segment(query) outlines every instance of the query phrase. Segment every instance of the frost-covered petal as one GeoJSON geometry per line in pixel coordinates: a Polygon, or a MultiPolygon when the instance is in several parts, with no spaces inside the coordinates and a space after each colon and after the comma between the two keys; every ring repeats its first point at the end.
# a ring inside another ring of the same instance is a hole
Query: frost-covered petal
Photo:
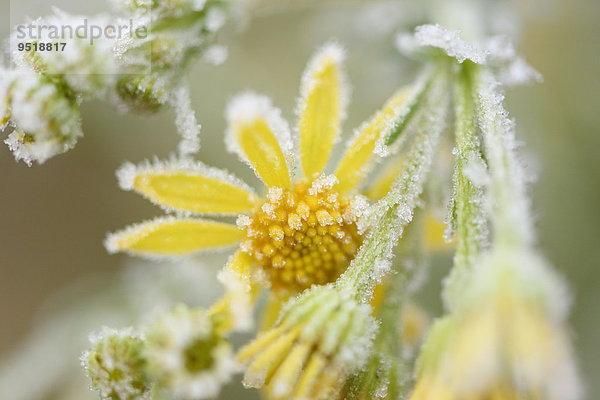
{"type": "Polygon", "coordinates": [[[153,220],[133,225],[123,230],[108,236],[105,242],[105,247],[112,253],[123,251],[139,255],[158,256],[178,256],[204,250],[216,249],[231,246],[243,239],[243,232],[233,225],[206,220],[186,218],[162,217],[153,220]]]}
{"type": "Polygon", "coordinates": [[[344,51],[338,44],[330,43],[325,46],[314,55],[304,73],[301,84],[301,93],[298,106],[299,123],[298,125],[300,156],[303,171],[305,176],[309,178],[323,171],[329,159],[334,144],[339,134],[341,121],[344,116],[344,111],[347,99],[347,91],[341,69],[341,64],[344,58],[344,51]]]}
{"type": "Polygon", "coordinates": [[[269,187],[280,187],[286,189],[290,187],[290,174],[286,160],[286,154],[290,152],[292,147],[289,128],[287,123],[281,116],[280,110],[272,106],[271,102],[268,97],[249,92],[237,96],[230,103],[226,112],[226,118],[228,123],[226,143],[229,150],[236,153],[246,162],[250,165],[257,175],[269,187]]]}
{"type": "Polygon", "coordinates": [[[173,210],[207,214],[236,214],[252,210],[258,200],[252,189],[226,171],[206,166],[200,162],[173,159],[166,161],[145,162],[136,166],[130,163],[126,163],[116,172],[121,188],[135,191],[167,210],[173,210]]]}
{"type": "Polygon", "coordinates": [[[238,357],[242,362],[248,363],[243,383],[250,387],[264,387],[270,399],[323,399],[338,393],[344,378],[361,366],[369,354],[376,325],[375,321],[371,316],[371,308],[367,305],[357,303],[354,298],[341,291],[336,290],[333,286],[315,286],[284,306],[279,320],[274,327],[262,333],[253,341],[240,350],[238,357]]]}
{"type": "Polygon", "coordinates": [[[209,310],[210,315],[221,315],[218,319],[218,330],[222,331],[239,330],[243,331],[250,329],[253,325],[252,310],[258,294],[260,293],[260,287],[251,275],[251,265],[254,261],[252,257],[239,249],[233,256],[231,256],[223,270],[219,273],[218,278],[225,288],[226,295],[209,310]]]}
{"type": "Polygon", "coordinates": [[[370,118],[371,119],[360,128],[351,144],[347,149],[334,174],[339,180],[337,187],[339,191],[347,191],[353,189],[361,180],[368,171],[372,159],[374,155],[373,151],[376,143],[380,136],[397,114],[401,105],[406,99],[409,93],[409,89],[403,89],[394,94],[386,103],[383,108],[370,118]]]}

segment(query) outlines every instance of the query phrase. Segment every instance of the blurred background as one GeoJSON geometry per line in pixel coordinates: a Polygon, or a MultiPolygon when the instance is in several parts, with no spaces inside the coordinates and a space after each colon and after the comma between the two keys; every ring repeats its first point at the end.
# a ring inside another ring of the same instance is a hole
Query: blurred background
{"type": "MultiPolygon", "coordinates": [[[[6,145],[0,145],[0,360],[11,360],[36,329],[52,329],[48,316],[67,307],[78,317],[64,320],[71,330],[53,327],[56,338],[80,334],[77,325],[90,316],[93,330],[101,326],[131,323],[108,312],[104,323],[102,309],[119,308],[123,282],[147,279],[148,285],[129,295],[128,302],[137,304],[142,296],[152,296],[152,280],[172,266],[161,265],[149,267],[124,255],[108,256],[102,244],[106,232],[161,214],[160,210],[135,194],[119,190],[113,172],[125,161],[137,162],[155,155],[165,157],[175,149],[178,141],[171,111],[152,115],[122,115],[110,104],[88,101],[82,108],[85,135],[74,149],[39,166],[16,163],[6,145]]],[[[567,279],[575,299],[571,315],[572,332],[590,400],[600,389],[600,347],[597,343],[600,326],[600,265],[598,258],[600,231],[600,74],[600,2],[596,0],[542,1],[514,2],[523,29],[517,39],[520,52],[544,77],[544,83],[508,90],[507,108],[517,122],[517,137],[525,143],[522,150],[538,176],[531,189],[540,247],[559,272],[567,279]]],[[[412,20],[418,23],[420,2],[335,2],[309,7],[289,2],[253,18],[245,29],[224,29],[219,41],[229,48],[229,59],[219,67],[198,63],[190,74],[191,92],[198,119],[202,124],[202,148],[197,157],[211,166],[226,167],[248,182],[258,183],[252,173],[224,149],[224,108],[229,97],[249,88],[269,95],[291,122],[301,73],[315,47],[334,37],[348,48],[347,72],[353,88],[349,116],[343,128],[347,135],[397,88],[415,78],[414,66],[394,50],[393,37],[400,25],[412,20]]],[[[38,0],[0,1],[0,38],[8,37],[11,24],[50,13],[50,3],[38,0]]],[[[53,0],[51,4],[70,12],[90,14],[110,10],[105,2],[82,2],[75,0],[53,0]]],[[[198,290],[176,281],[174,296],[202,303],[198,290]]],[[[224,259],[215,257],[206,261],[205,275],[193,275],[201,282],[208,282],[224,259]]],[[[66,389],[61,388],[43,398],[67,399],[66,389]]],[[[432,280],[439,279],[445,272],[433,271],[432,280]]],[[[77,358],[55,361],[78,364],[77,358]]],[[[72,379],[86,383],[82,373],[72,379]]]]}

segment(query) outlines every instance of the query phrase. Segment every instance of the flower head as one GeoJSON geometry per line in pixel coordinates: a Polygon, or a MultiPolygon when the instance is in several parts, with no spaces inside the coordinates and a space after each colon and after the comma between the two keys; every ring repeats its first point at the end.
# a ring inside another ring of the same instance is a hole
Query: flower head
{"type": "Polygon", "coordinates": [[[517,254],[498,250],[487,257],[476,273],[468,291],[455,311],[435,324],[428,337],[421,355],[417,383],[410,400],[440,399],[456,400],[465,398],[480,399],[579,399],[580,388],[567,337],[562,325],[566,312],[565,290],[560,281],[550,274],[542,260],[537,256],[528,252],[517,254]]]}
{"type": "Polygon", "coordinates": [[[59,76],[49,77],[29,71],[4,71],[0,84],[0,128],[10,125],[13,129],[5,142],[13,152],[17,160],[22,159],[29,165],[34,161],[42,163],[52,156],[64,152],[73,147],[78,137],[82,135],[81,126],[81,118],[78,106],[78,101],[72,90],[59,76]]]}
{"type": "Polygon", "coordinates": [[[222,385],[228,382],[237,369],[237,365],[231,346],[228,341],[221,336],[208,313],[202,309],[190,309],[182,305],[177,307],[170,313],[162,315],[146,332],[149,375],[157,382],[159,390],[172,399],[193,400],[213,397],[217,395],[222,385]]]}
{"type": "Polygon", "coordinates": [[[293,299],[288,307],[284,307],[279,320],[273,328],[261,334],[252,342],[239,351],[239,360],[248,364],[244,378],[244,384],[249,387],[261,387],[265,385],[270,399],[322,399],[335,394],[340,390],[345,378],[363,364],[368,355],[377,324],[371,316],[371,308],[367,305],[358,304],[354,297],[330,285],[313,288],[306,292],[298,299],[293,299]]]}
{"type": "Polygon", "coordinates": [[[108,237],[106,244],[110,251],[124,251],[145,255],[179,255],[214,248],[227,247],[241,242],[241,251],[250,256],[254,272],[278,291],[298,292],[315,284],[325,284],[333,281],[345,270],[363,240],[356,224],[365,207],[365,202],[356,193],[356,188],[372,163],[373,149],[382,132],[393,128],[393,122],[406,95],[406,90],[395,94],[380,112],[376,113],[357,133],[332,176],[324,173],[339,133],[346,100],[346,89],[341,67],[343,52],[339,45],[329,44],[318,51],[309,64],[302,78],[296,152],[288,124],[267,97],[247,92],[232,100],[226,112],[228,149],[238,154],[254,171],[267,187],[266,196],[262,197],[245,184],[225,171],[205,166],[187,159],[148,163],[138,166],[127,164],[117,173],[123,189],[137,191],[168,210],[192,214],[238,215],[237,226],[189,216],[161,218],[131,227],[108,237]],[[302,172],[299,176],[294,175],[295,163],[299,159],[302,172]]]}
{"type": "Polygon", "coordinates": [[[135,334],[132,329],[114,330],[104,328],[101,333],[90,337],[92,349],[83,354],[81,360],[86,372],[91,381],[91,388],[97,391],[102,399],[117,399],[121,400],[150,399],[151,384],[146,373],[146,361],[145,344],[142,338],[135,334]]]}

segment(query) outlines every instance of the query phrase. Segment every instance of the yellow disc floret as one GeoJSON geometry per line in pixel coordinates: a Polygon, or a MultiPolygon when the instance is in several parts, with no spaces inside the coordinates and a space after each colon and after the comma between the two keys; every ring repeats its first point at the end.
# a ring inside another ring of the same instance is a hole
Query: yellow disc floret
{"type": "Polygon", "coordinates": [[[362,240],[357,228],[356,223],[362,212],[362,208],[356,200],[347,197],[333,189],[337,179],[333,176],[325,176],[310,182],[304,178],[288,191],[278,188],[271,188],[264,203],[257,207],[251,216],[243,216],[238,219],[238,226],[245,231],[247,239],[243,243],[242,249],[254,258],[266,275],[275,290],[286,289],[294,291],[300,291],[314,284],[324,284],[334,281],[348,266],[362,240]]]}

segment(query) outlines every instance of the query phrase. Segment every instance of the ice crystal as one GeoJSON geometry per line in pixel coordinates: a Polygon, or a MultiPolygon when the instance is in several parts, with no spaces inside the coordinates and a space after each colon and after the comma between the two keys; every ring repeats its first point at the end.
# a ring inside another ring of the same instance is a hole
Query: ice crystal
{"type": "Polygon", "coordinates": [[[448,56],[455,58],[461,63],[468,59],[475,63],[480,64],[486,63],[489,52],[487,50],[478,48],[468,43],[462,39],[458,30],[449,30],[439,25],[421,25],[416,28],[414,35],[410,34],[401,34],[397,36],[396,46],[403,52],[410,54],[414,53],[425,47],[431,47],[440,49],[445,52],[448,56]]]}
{"type": "Polygon", "coordinates": [[[184,86],[179,86],[172,95],[172,104],[176,113],[175,124],[179,134],[182,138],[178,148],[180,156],[185,157],[198,152],[200,145],[200,140],[199,136],[201,127],[198,123],[195,117],[195,113],[192,108],[190,96],[188,89],[184,86]]]}

